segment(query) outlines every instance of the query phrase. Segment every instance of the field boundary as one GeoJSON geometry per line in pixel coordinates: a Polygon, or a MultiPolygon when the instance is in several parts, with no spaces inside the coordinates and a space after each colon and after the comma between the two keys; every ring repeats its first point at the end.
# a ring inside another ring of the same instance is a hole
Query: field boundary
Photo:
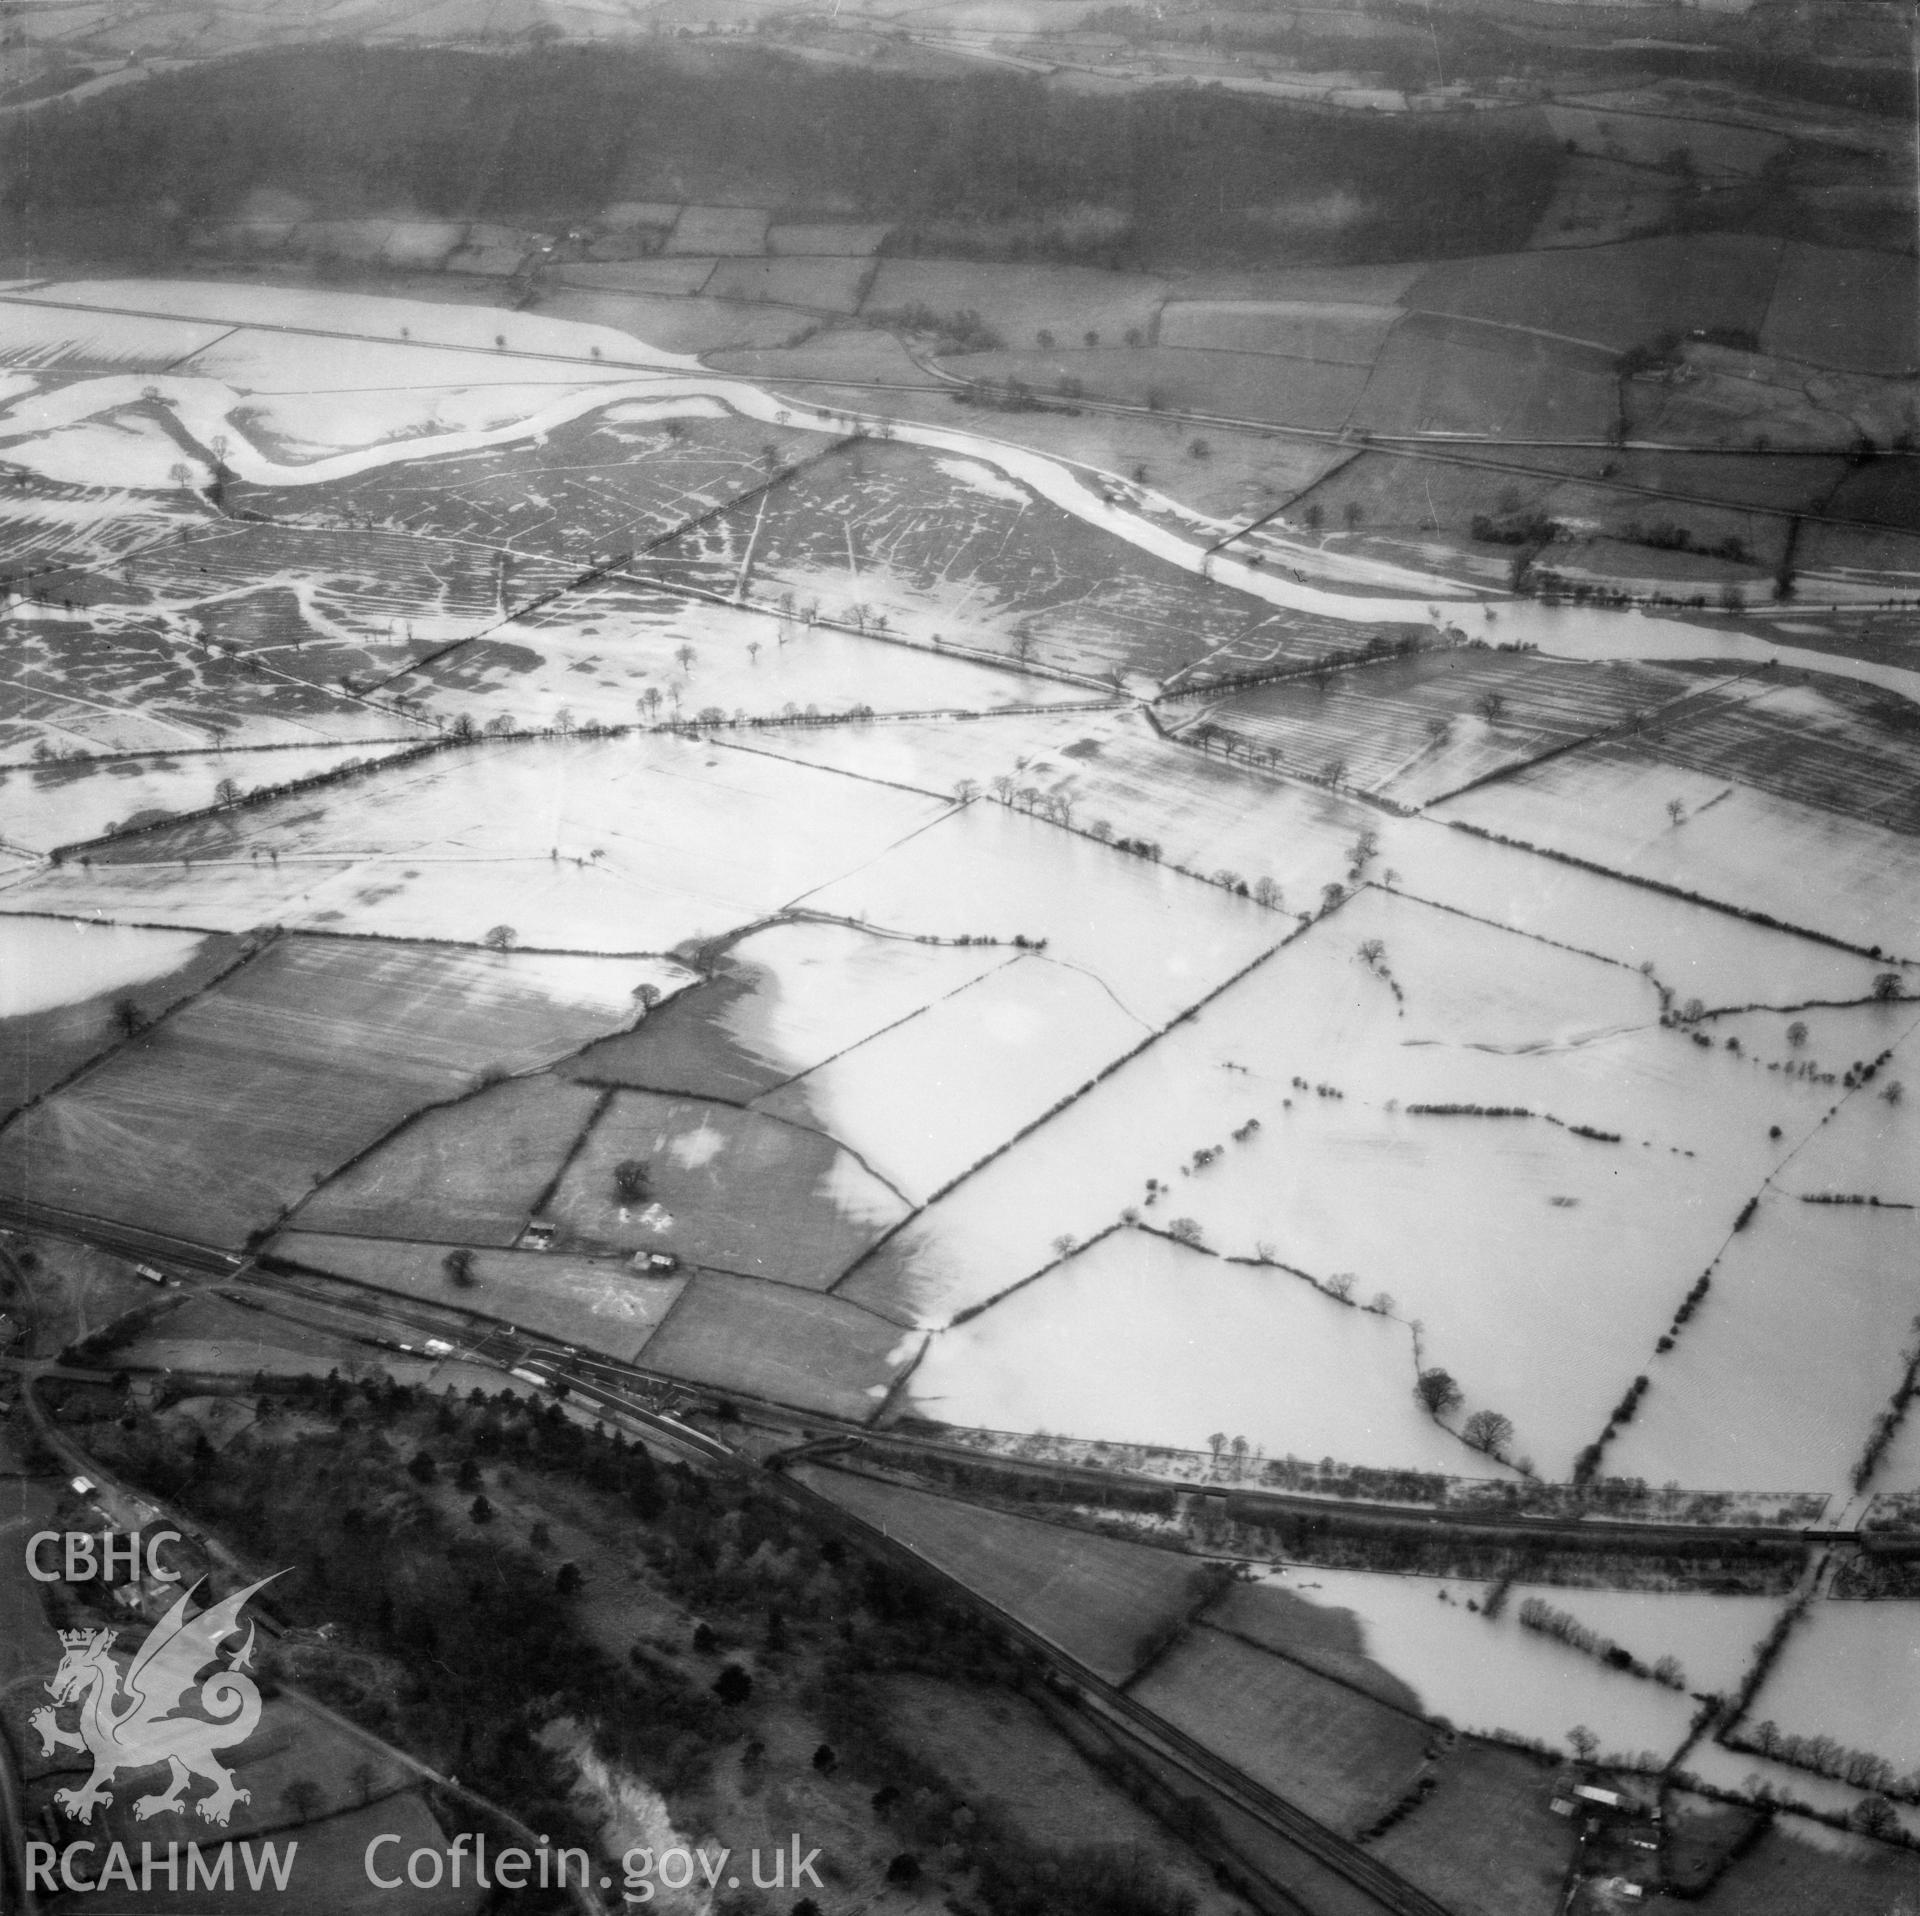
{"type": "Polygon", "coordinates": [[[1254,958],[1161,1027],[1150,1031],[1141,1041],[1109,1062],[1096,1074],[1054,1104],[976,1162],[930,1194],[919,1210],[878,1238],[829,1289],[834,1292],[918,1216],[1075,1103],[1178,1026],[1194,1018],[1203,1009],[1308,931],[1317,919],[1293,931],[1254,958]]]}
{"type": "MultiPolygon", "coordinates": [[[[100,846],[115,845],[153,833],[267,805],[277,800],[329,785],[349,783],[363,774],[410,764],[434,753],[486,743],[477,735],[470,737],[447,736],[413,743],[410,748],[378,758],[338,765],[277,786],[259,788],[226,803],[218,802],[91,838],[54,846],[42,856],[56,868],[75,855],[83,858],[100,846]]],[[[257,750],[312,749],[311,747],[252,747],[257,750]]]]}
{"type": "MultiPolygon", "coordinates": [[[[0,1132],[56,1094],[68,1088],[122,1054],[129,1047],[150,1037],[163,1025],[273,947],[284,935],[277,926],[255,933],[214,932],[205,935],[235,937],[241,946],[231,962],[221,967],[200,986],[165,1007],[138,1032],[123,1031],[105,1049],[88,1058],[61,1079],[39,1091],[0,1118],[0,1132]]],[[[34,916],[56,916],[60,922],[73,922],[68,914],[30,914],[34,916]]],[[[179,931],[180,927],[153,927],[179,931]]]]}
{"type": "Polygon", "coordinates": [[[1577,855],[1496,832],[1464,820],[1450,819],[1437,821],[1454,830],[1669,897],[1753,923],[1764,928],[1799,937],[1870,960],[1907,965],[1917,961],[1884,952],[1880,947],[1863,947],[1835,936],[1784,921],[1758,910],[1728,903],[1646,876],[1616,870],[1577,855]]]}

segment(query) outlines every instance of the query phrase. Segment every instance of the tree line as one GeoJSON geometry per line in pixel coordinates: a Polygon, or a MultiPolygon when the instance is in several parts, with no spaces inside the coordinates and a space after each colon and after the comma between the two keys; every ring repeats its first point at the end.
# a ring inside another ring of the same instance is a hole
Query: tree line
{"type": "Polygon", "coordinates": [[[246,54],[45,111],[0,132],[8,182],[0,204],[14,214],[141,205],[190,219],[234,215],[258,188],[280,188],[343,210],[410,209],[441,218],[579,218],[618,198],[764,201],[774,180],[796,206],[828,204],[906,223],[894,244],[916,251],[915,220],[951,241],[954,223],[1012,221],[1006,247],[1116,266],[1150,257],[1267,256],[1279,244],[1258,211],[1339,202],[1353,211],[1312,240],[1315,257],[1358,259],[1471,253],[1520,244],[1551,195],[1562,156],[1551,140],[1388,116],[1334,115],[1217,91],[1153,88],[1116,100],[1050,89],[1030,76],[987,72],[951,80],[811,67],[759,48],[691,69],[668,49],[540,46],[504,57],[461,50],[327,46],[246,54]],[[1035,214],[1091,208],[1119,217],[1034,223],[1035,214]]]}

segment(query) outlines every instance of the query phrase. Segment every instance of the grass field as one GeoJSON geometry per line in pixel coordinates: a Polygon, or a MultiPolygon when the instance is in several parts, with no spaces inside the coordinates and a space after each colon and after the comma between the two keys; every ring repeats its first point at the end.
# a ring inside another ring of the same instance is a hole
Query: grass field
{"type": "Polygon", "coordinates": [[[1389,306],[1305,301],[1241,302],[1193,300],[1168,303],[1161,316],[1157,341],[1163,346],[1270,354],[1327,364],[1369,367],[1401,314],[1389,306]]]}
{"type": "Polygon", "coordinates": [[[1698,1906],[1710,1916],[1882,1916],[1920,1898],[1920,1859],[1883,1845],[1852,1842],[1837,1847],[1826,1831],[1789,1823],[1772,1827],[1698,1906]]]}
{"type": "Polygon", "coordinates": [[[907,1203],[831,1138],[806,1124],[703,1100],[622,1090],[596,1120],[547,1207],[561,1227],[561,1245],[568,1249],[672,1252],[692,1264],[824,1290],[883,1232],[906,1215],[907,1203]],[[647,1197],[622,1199],[614,1169],[629,1160],[648,1166],[647,1197]]]}
{"type": "Polygon", "coordinates": [[[1406,291],[1402,302],[1412,309],[1533,328],[1618,351],[1669,332],[1728,327],[1758,333],[1766,319],[1782,245],[1779,241],[1721,234],[1688,234],[1567,252],[1523,253],[1437,263],[1406,291]]]}
{"type": "MultiPolygon", "coordinates": [[[[280,1319],[212,1295],[190,1298],[181,1308],[169,1311],[125,1348],[125,1362],[158,1370],[172,1369],[218,1373],[228,1376],[322,1376],[336,1368],[345,1374],[368,1368],[373,1351],[352,1337],[280,1319]]],[[[382,1365],[404,1377],[408,1360],[396,1357],[382,1365]]],[[[425,1363],[417,1377],[425,1379],[425,1363]]]]}
{"type": "Polygon", "coordinates": [[[589,290],[567,287],[544,293],[539,307],[543,315],[617,338],[625,335],[622,350],[627,356],[643,355],[649,350],[696,357],[711,352],[785,345],[803,336],[819,322],[818,316],[798,309],[707,298],[589,290]]]}
{"type": "Polygon", "coordinates": [[[792,307],[848,314],[858,310],[871,269],[865,259],[820,257],[720,260],[702,289],[705,297],[770,302],[792,307]]]}
{"type": "MultiPolygon", "coordinates": [[[[317,1715],[303,1699],[282,1693],[264,1698],[259,1726],[247,1741],[242,1780],[252,1800],[234,1805],[229,1821],[211,1841],[240,1840],[264,1832],[277,1834],[297,1822],[303,1857],[311,1840],[307,1826],[320,1835],[326,1816],[376,1799],[400,1819],[378,1828],[408,1829],[410,1803],[397,1795],[417,1774],[370,1738],[347,1731],[317,1715]],[[300,1777],[317,1784],[322,1800],[305,1817],[297,1817],[283,1799],[286,1787],[300,1777]],[[368,1772],[352,1783],[348,1773],[364,1761],[368,1772]]],[[[94,1832],[101,1843],[125,1842],[137,1858],[143,1838],[164,1856],[167,1843],[209,1842],[208,1828],[191,1807],[200,1790],[194,1786],[183,1809],[140,1820],[134,1810],[134,1791],[117,1792],[117,1801],[103,1808],[94,1832]]],[[[89,1768],[86,1758],[67,1755],[64,1767],[89,1768]]]]}
{"type": "Polygon", "coordinates": [[[484,1065],[523,1070],[622,1022],[624,991],[611,1001],[588,970],[562,986],[553,959],[523,963],[499,955],[286,938],[79,1081],[0,1133],[0,1177],[8,1191],[206,1243],[234,1246],[409,1112],[463,1090],[484,1065]]]}
{"type": "Polygon", "coordinates": [[[669,253],[758,255],[762,250],[769,221],[766,211],[750,207],[689,205],[682,207],[666,246],[669,253]]]}
{"type": "Polygon", "coordinates": [[[1666,164],[1673,153],[1685,151],[1700,174],[1710,177],[1755,177],[1786,143],[1779,133],[1720,121],[1574,105],[1555,105],[1541,108],[1554,138],[1583,153],[1654,168],[1666,164]]]}
{"type": "Polygon", "coordinates": [[[1351,1836],[1405,1794],[1421,1771],[1433,1734],[1426,1724],[1305,1668],[1202,1625],[1192,1630],[1132,1688],[1133,1698],[1325,1824],[1351,1836]]]}
{"type": "Polygon", "coordinates": [[[647,1347],[647,1368],[721,1391],[732,1391],[847,1420],[865,1421],[879,1409],[900,1372],[917,1354],[919,1341],[886,1321],[837,1298],[779,1283],[704,1271],[694,1277],[647,1347]]]}
{"type": "Polygon", "coordinates": [[[1355,428],[1384,436],[1435,435],[1498,439],[1568,439],[1596,441],[1604,437],[1615,419],[1615,385],[1608,360],[1593,348],[1449,317],[1423,315],[1405,320],[1383,346],[1351,413],[1355,428]]]}
{"type": "Polygon", "coordinates": [[[936,391],[943,384],[925,370],[893,334],[855,325],[826,329],[795,345],[743,349],[707,354],[707,363],[717,370],[771,383],[783,380],[826,380],[854,387],[876,383],[920,385],[936,391]]]}
{"type": "Polygon", "coordinates": [[[1438,1768],[1438,1786],[1426,1802],[1373,1846],[1376,1854],[1404,1877],[1450,1907],[1471,1908],[1488,1916],[1534,1916],[1553,1907],[1566,1873],[1571,1840],[1566,1821],[1548,1809],[1553,1770],[1526,1754],[1468,1741],[1447,1754],[1438,1768]]]}
{"type": "Polygon", "coordinates": [[[578,262],[560,266],[554,274],[561,285],[589,290],[646,293],[677,296],[696,295],[712,275],[717,262],[714,258],[653,257],[631,260],[578,262]]]}
{"type": "Polygon", "coordinates": [[[1205,1590],[1206,1567],[1193,1557],[970,1505],[866,1477],[808,1464],[794,1470],[801,1482],[998,1607],[1109,1682],[1121,1683],[1136,1670],[1154,1641],[1192,1612],[1205,1590]]]}
{"type": "Polygon", "coordinates": [[[1913,319],[1917,298],[1914,260],[1896,255],[1819,247],[1796,242],[1786,245],[1773,298],[1766,314],[1761,343],[1769,353],[1862,372],[1894,374],[1910,371],[1920,360],[1913,319]]]}
{"type": "Polygon", "coordinates": [[[1421,1708],[1417,1691],[1367,1655],[1366,1635],[1354,1613],[1304,1598],[1277,1579],[1252,1583],[1234,1582],[1205,1613],[1206,1624],[1255,1646],[1286,1657],[1371,1694],[1395,1708],[1418,1714],[1421,1708]]]}
{"type": "Polygon", "coordinates": [[[545,1074],[501,1083],[444,1108],[424,1111],[316,1191],[298,1210],[301,1229],[380,1237],[405,1237],[507,1247],[518,1239],[538,1198],[558,1172],[599,1102],[596,1091],[545,1074]]]}
{"type": "Polygon", "coordinates": [[[825,222],[772,225],[766,235],[768,251],[775,256],[869,257],[879,248],[890,228],[879,222],[825,222]]]}
{"type": "Polygon", "coordinates": [[[112,927],[87,928],[83,921],[0,918],[0,945],[7,982],[0,1025],[0,1112],[15,1109],[124,1037],[115,1006],[129,999],[146,1022],[197,990],[237,957],[237,941],[226,937],[112,927]]]}
{"type": "Polygon", "coordinates": [[[1582,247],[1629,239],[1636,233],[1667,227],[1678,191],[1678,181],[1630,162],[1581,155],[1570,158],[1561,170],[1553,198],[1534,229],[1530,243],[1533,248],[1582,247]]]}
{"type": "Polygon", "coordinates": [[[302,1230],[283,1233],[269,1246],[272,1255],[438,1305],[455,1305],[514,1323],[523,1329],[633,1362],[684,1287],[683,1276],[637,1277],[623,1260],[598,1260],[539,1252],[482,1251],[472,1260],[472,1288],[451,1285],[444,1263],[448,1245],[342,1236],[302,1230]]]}
{"type": "Polygon", "coordinates": [[[1082,345],[1089,330],[1099,334],[1098,343],[1121,345],[1129,331],[1150,328],[1168,286],[1160,279],[1076,267],[1029,264],[1007,265],[948,260],[882,259],[864,307],[869,317],[922,305],[940,316],[972,309],[1014,349],[1035,345],[1037,332],[1045,328],[1062,340],[1082,345]]]}
{"type": "Polygon", "coordinates": [[[965,379],[994,384],[1017,381],[1043,393],[1086,394],[1113,403],[1198,413],[1333,432],[1343,427],[1366,382],[1366,361],[1300,354],[1290,357],[1250,349],[1198,350],[1182,344],[1137,348],[1053,349],[974,353],[943,360],[946,369],[965,379]]]}
{"type": "Polygon", "coordinates": [[[971,1803],[989,1807],[1032,1840],[1056,1849],[1078,1850],[1092,1840],[1104,1851],[1125,1850],[1152,1860],[1210,1916],[1226,1916],[1229,1899],[1178,1840],[1052,1727],[1034,1706],[1021,1699],[917,1675],[903,1674],[881,1679],[888,1723],[911,1739],[911,1747],[934,1764],[971,1803]]]}

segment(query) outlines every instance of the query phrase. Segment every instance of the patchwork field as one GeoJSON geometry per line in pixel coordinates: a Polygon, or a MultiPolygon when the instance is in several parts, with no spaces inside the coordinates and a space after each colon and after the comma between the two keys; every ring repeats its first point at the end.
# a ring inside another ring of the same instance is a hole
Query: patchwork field
{"type": "Polygon", "coordinates": [[[1402,303],[1416,310],[1529,327],[1619,351],[1667,333],[1731,328],[1757,334],[1767,318],[1783,247],[1780,241],[1727,234],[1687,234],[1565,252],[1526,253],[1438,263],[1404,293],[1402,303]]]}
{"type": "Polygon", "coordinates": [[[445,1264],[450,1245],[324,1234],[304,1229],[282,1233],[269,1244],[269,1254],[302,1266],[436,1304],[475,1310],[514,1323],[522,1329],[634,1362],[685,1286],[685,1276],[635,1274],[625,1260],[579,1258],[553,1253],[494,1250],[478,1251],[468,1267],[471,1284],[454,1285],[445,1264]]]}
{"type": "Polygon", "coordinates": [[[1409,1790],[1425,1762],[1434,1732],[1424,1723],[1302,1666],[1203,1625],[1192,1630],[1131,1688],[1135,1700],[1220,1753],[1244,1771],[1324,1823],[1349,1835],[1365,1827],[1409,1790]]]}
{"type": "Polygon", "coordinates": [[[1536,1760],[1517,1752],[1470,1741],[1453,1750],[1438,1765],[1438,1785],[1424,1803],[1373,1845],[1377,1854],[1404,1877],[1444,1903],[1476,1908],[1489,1916],[1533,1916],[1552,1905],[1566,1874],[1569,1837],[1565,1821],[1548,1808],[1550,1771],[1536,1760]]]}
{"type": "MultiPolygon", "coordinates": [[[[1897,614],[1855,631],[1817,602],[1902,562],[1911,460],[1854,455],[1904,431],[1899,261],[1707,233],[1576,247],[1693,188],[1635,146],[1567,169],[1542,256],[1181,277],[872,256],[880,231],[770,235],[767,208],[640,206],[596,258],[549,274],[543,313],[207,281],[66,287],[63,307],[0,299],[13,677],[0,690],[0,1065],[12,1103],[73,1078],[0,1124],[0,1189],[106,1220],[238,1250],[622,1360],[800,1433],[915,1416],[995,1434],[1184,1448],[1188,1486],[1230,1491],[1290,1458],[1515,1482],[1521,1472],[1825,1493],[1835,1518],[1912,1335],[1914,978],[1920,761],[1897,614]],[[1659,616],[1515,597],[1501,531],[1538,513],[1558,527],[1537,569],[1751,586],[1746,616],[1659,616]],[[1121,398],[1140,412],[1015,409],[928,382],[940,338],[960,371],[1121,398]],[[1418,456],[1179,421],[1183,407],[1424,440],[1418,456]],[[795,382],[790,399],[676,357],[734,342],[733,373],[795,382]],[[1830,493],[1866,525],[1793,530],[1830,493]],[[1803,577],[1794,604],[1760,604],[1790,552],[1803,577]],[[1627,451],[1618,428],[1702,450],[1627,451]],[[264,793],[358,759],[351,778],[264,793]],[[55,867],[35,854],[115,832],[55,867]]],[[[1570,1843],[1544,1767],[1472,1740],[1489,1731],[1660,1765],[1682,1746],[1699,1691],[1733,1692],[1782,1600],[1557,1586],[1541,1597],[1669,1682],[1526,1628],[1477,1584],[1290,1566],[1253,1585],[1185,1556],[803,1462],[794,1475],[1346,1834],[1433,1784],[1377,1841],[1392,1866],[1462,1909],[1531,1916],[1562,1887],[1570,1843]]],[[[1756,1708],[1920,1764],[1897,1717],[1900,1617],[1823,1602],[1794,1639],[1756,1708]]],[[[199,1297],[142,1337],[137,1362],[287,1371],[383,1363],[340,1312],[301,1303],[313,1325],[199,1297]]],[[[1597,157],[1668,124],[1618,105],[1568,110],[1567,135],[1597,157]]],[[[1744,176],[1778,141],[1701,135],[1700,170],[1744,176]]],[[[1911,1485],[1911,1431],[1867,1488],[1911,1485]]],[[[1688,1760],[1737,1790],[1736,1752],[1706,1746],[1688,1760]]],[[[134,1281],[71,1296],[82,1329],[134,1281]]],[[[1707,1902],[1760,1880],[1747,1858],[1707,1902]]]]}
{"type": "Polygon", "coordinates": [[[1298,354],[1290,357],[1244,348],[1209,350],[1168,344],[1155,347],[1039,350],[974,353],[945,359],[940,364],[960,378],[991,384],[1014,381],[1039,391],[1077,397],[1082,392],[1106,401],[1158,411],[1203,412],[1324,432],[1338,431],[1347,421],[1366,383],[1367,361],[1298,354]]]}
{"type": "Polygon", "coordinates": [[[1090,330],[1099,336],[1092,343],[1121,344],[1129,332],[1149,329],[1168,287],[1161,279],[1072,267],[1035,264],[999,265],[950,260],[882,259],[863,309],[869,318],[919,306],[941,315],[974,310],[1012,346],[1032,345],[1040,328],[1079,343],[1090,330]]]}
{"type": "Polygon", "coordinates": [[[1400,315],[1389,306],[1302,301],[1243,302],[1191,300],[1168,303],[1162,312],[1157,338],[1163,346],[1270,354],[1327,364],[1369,367],[1400,315]]]}
{"type": "Polygon", "coordinates": [[[879,1411],[901,1373],[918,1355],[920,1340],[855,1305],[820,1293],[753,1278],[704,1271],[693,1278],[647,1346],[647,1368],[724,1393],[736,1391],[782,1405],[853,1421],[866,1421],[879,1411]]]}
{"type": "Polygon", "coordinates": [[[0,923],[0,1112],[14,1109],[126,1037],[128,1021],[148,1025],[173,1004],[194,994],[241,955],[234,939],[181,932],[92,925],[83,920],[7,917],[0,923]]]}
{"type": "Polygon", "coordinates": [[[1405,320],[1383,346],[1351,414],[1356,430],[1391,437],[1441,435],[1491,439],[1570,439],[1596,442],[1605,437],[1617,413],[1611,364],[1601,350],[1531,332],[1523,335],[1451,317],[1420,315],[1405,320]]]}
{"type": "Polygon", "coordinates": [[[102,1065],[0,1131],[0,1186],[10,1193],[207,1243],[233,1247],[411,1111],[463,1091],[483,1066],[514,1071],[544,1062],[625,1020],[626,968],[581,961],[282,938],[102,1065]]]}
{"type": "Polygon", "coordinates": [[[670,1252],[693,1264],[824,1290],[880,1235],[905,1217],[908,1203],[851,1152],[806,1124],[701,1100],[624,1090],[612,1095],[591,1125],[547,1204],[565,1249],[670,1252]],[[631,1196],[621,1190],[615,1172],[630,1162],[645,1168],[645,1191],[631,1196]]]}
{"type": "Polygon", "coordinates": [[[1107,1682],[1125,1682],[1167,1632],[1192,1613],[1209,1592],[1207,1565],[1182,1553],[1095,1535],[934,1496],[865,1476],[807,1464],[794,1467],[798,1481],[1001,1608],[1107,1682]]]}
{"type": "Polygon", "coordinates": [[[1670,166],[1673,153],[1686,152],[1692,167],[1709,176],[1740,178],[1757,175],[1784,146],[1780,134],[1719,120],[1699,120],[1602,104],[1555,105],[1541,109],[1555,138],[1580,151],[1647,166],[1670,166]]]}
{"type": "Polygon", "coordinates": [[[542,1194],[557,1176],[602,1101],[600,1092],[545,1073],[489,1086],[460,1101],[422,1111],[318,1188],[296,1212],[302,1230],[506,1247],[516,1243],[542,1194]]]}
{"type": "Polygon", "coordinates": [[[1761,342],[1769,353],[1862,372],[1910,374],[1917,360],[1912,316],[1917,298],[1913,260],[1893,255],[1790,243],[1784,248],[1777,285],[1765,319],[1761,342]]]}

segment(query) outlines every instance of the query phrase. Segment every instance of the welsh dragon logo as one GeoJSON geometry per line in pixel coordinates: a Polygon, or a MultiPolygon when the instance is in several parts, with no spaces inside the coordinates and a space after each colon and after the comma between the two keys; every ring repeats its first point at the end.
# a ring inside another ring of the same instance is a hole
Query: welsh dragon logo
{"type": "Polygon", "coordinates": [[[169,1787],[135,1800],[133,1812],[140,1820],[182,1808],[191,1779],[197,1777],[214,1785],[193,1807],[210,1824],[226,1826],[234,1804],[251,1800],[213,1753],[245,1742],[259,1723],[262,1703],[257,1685],[248,1674],[255,1632],[249,1623],[245,1641],[231,1659],[198,1684],[198,1705],[204,1715],[185,1714],[180,1707],[204,1667],[218,1661],[220,1643],[238,1632],[241,1607],[272,1577],[249,1585],[190,1620],[186,1613],[198,1582],[180,1596],[122,1672],[109,1654],[117,1633],[108,1628],[61,1631],[64,1655],[47,1689],[55,1705],[34,1710],[29,1721],[41,1736],[43,1756],[61,1749],[86,1750],[95,1765],[84,1786],[56,1790],[55,1801],[72,1817],[87,1824],[95,1807],[113,1803],[107,1784],[120,1772],[169,1766],[169,1787]],[[61,1728],[56,1710],[71,1703],[79,1708],[78,1730],[61,1728]]]}

